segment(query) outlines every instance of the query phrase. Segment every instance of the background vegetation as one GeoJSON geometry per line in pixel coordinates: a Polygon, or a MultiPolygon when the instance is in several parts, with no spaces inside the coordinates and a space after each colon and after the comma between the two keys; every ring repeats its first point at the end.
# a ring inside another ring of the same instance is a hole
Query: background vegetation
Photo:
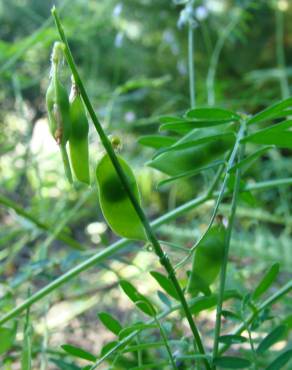
{"type": "MultiPolygon", "coordinates": [[[[35,292],[87,258],[102,250],[117,239],[106,225],[99,208],[95,183],[89,188],[79,185],[73,189],[65,179],[59,151],[49,133],[44,98],[49,78],[51,45],[58,37],[50,12],[53,2],[33,0],[1,0],[0,5],[0,154],[0,221],[0,311],[4,314],[35,292]]],[[[122,152],[134,169],[141,191],[144,207],[151,220],[201,194],[211,181],[213,173],[181,181],[169,187],[155,188],[162,175],[144,164],[151,158],[152,150],[136,143],[139,136],[157,132],[160,115],[183,113],[190,106],[188,74],[188,31],[184,16],[184,1],[154,0],[102,0],[56,1],[76,61],[97,113],[107,133],[120,136],[123,144],[122,152]]],[[[254,113],[275,102],[290,95],[292,68],[292,5],[290,1],[207,0],[195,2],[193,17],[196,105],[213,104],[247,114],[254,113]]],[[[104,344],[113,339],[113,335],[104,329],[96,313],[102,311],[112,313],[125,325],[139,319],[139,315],[121,292],[117,282],[119,278],[128,278],[144,293],[155,296],[158,287],[147,272],[160,264],[151,250],[132,242],[119,253],[82,273],[33,306],[30,313],[33,348],[33,369],[80,369],[84,363],[66,356],[60,345],[69,343],[80,346],[97,355],[104,344]]],[[[291,186],[241,196],[231,247],[231,262],[228,272],[228,287],[245,293],[252,288],[272,263],[280,262],[280,272],[271,294],[291,278],[292,259],[291,254],[291,186]]],[[[214,203],[210,201],[202,206],[159,228],[159,237],[184,246],[191,246],[207,225],[214,203]]],[[[245,179],[247,183],[292,176],[291,151],[273,149],[249,169],[245,179]]],[[[22,315],[18,321],[18,334],[12,348],[1,357],[0,364],[3,369],[20,369],[19,355],[22,344],[25,319],[22,315]]],[[[94,131],[90,133],[92,172],[103,150],[94,131]]],[[[276,319],[285,318],[291,309],[291,300],[288,296],[272,309],[276,319]]],[[[207,338],[214,322],[214,310],[201,313],[199,323],[207,338]]],[[[172,321],[178,339],[189,334],[187,324],[172,321]]],[[[279,351],[290,346],[287,339],[277,344],[266,358],[266,363],[279,351]]],[[[180,251],[170,250],[171,259],[177,263],[181,258],[180,251]]],[[[219,208],[223,216],[229,210],[227,202],[219,208]]],[[[123,368],[134,366],[134,361],[130,358],[123,368]]],[[[270,326],[268,321],[259,336],[263,336],[270,326]]]]}

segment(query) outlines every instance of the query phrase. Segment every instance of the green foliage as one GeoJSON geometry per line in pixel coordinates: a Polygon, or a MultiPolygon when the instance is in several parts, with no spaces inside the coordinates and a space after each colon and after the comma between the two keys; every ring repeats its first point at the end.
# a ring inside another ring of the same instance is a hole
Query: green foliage
{"type": "Polygon", "coordinates": [[[0,2],[0,92],[0,187],[0,275],[0,365],[1,369],[20,368],[24,370],[54,367],[60,369],[92,370],[101,366],[118,369],[169,368],[247,368],[286,369],[291,364],[291,279],[291,165],[291,125],[292,101],[289,95],[291,76],[291,5],[284,2],[231,1],[134,1],[57,1],[56,5],[69,43],[60,54],[58,68],[52,69],[49,82],[49,57],[51,46],[62,34],[56,30],[50,11],[51,3],[32,0],[4,2],[0,2]],[[60,145],[67,176],[71,182],[71,165],[77,180],[89,184],[89,173],[97,166],[97,175],[88,187],[78,182],[71,186],[66,180],[54,138],[60,145]],[[70,74],[77,75],[81,78],[75,79],[79,94],[69,114],[68,92],[70,74]],[[118,161],[112,161],[114,152],[109,156],[110,134],[118,161]],[[217,230],[216,221],[225,224],[224,235],[217,230]],[[48,86],[47,100],[49,118],[45,111],[45,92],[48,86]],[[121,172],[130,185],[130,193],[122,180],[121,172]],[[67,140],[70,147],[70,163],[67,155],[67,140]],[[117,241],[116,234],[128,238],[117,241]],[[94,127],[102,139],[99,143],[94,127]]]}

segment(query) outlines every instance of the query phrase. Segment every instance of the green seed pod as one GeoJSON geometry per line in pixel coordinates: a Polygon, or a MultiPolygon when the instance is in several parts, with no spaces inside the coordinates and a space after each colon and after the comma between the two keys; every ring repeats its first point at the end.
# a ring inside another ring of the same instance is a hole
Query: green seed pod
{"type": "MultiPolygon", "coordinates": [[[[147,240],[143,226],[137,214],[119,177],[107,153],[105,154],[99,162],[96,169],[96,174],[99,193],[99,200],[101,209],[106,220],[113,231],[117,234],[128,239],[147,240]]],[[[140,203],[140,196],[139,191],[135,177],[130,167],[127,163],[121,156],[117,155],[118,160],[129,181],[131,188],[139,203],[140,203]]]]}
{"type": "Polygon", "coordinates": [[[73,82],[70,98],[70,106],[71,130],[71,134],[69,139],[70,155],[71,162],[76,178],[80,181],[88,184],[90,183],[89,166],[88,133],[89,129],[89,125],[81,98],[77,91],[74,83],[73,82]]]}
{"type": "Polygon", "coordinates": [[[70,117],[69,108],[69,100],[68,95],[66,90],[59,80],[56,67],[53,67],[52,73],[52,77],[47,91],[46,98],[47,107],[49,119],[49,124],[51,133],[56,141],[60,145],[65,145],[70,137],[71,129],[70,117]]]}
{"type": "MultiPolygon", "coordinates": [[[[197,145],[193,147],[183,150],[164,153],[152,160],[148,165],[170,176],[175,176],[185,172],[192,171],[197,168],[202,167],[214,160],[222,158],[226,152],[233,147],[235,140],[235,136],[231,134],[232,130],[229,128],[225,130],[226,136],[209,143],[197,145]]],[[[209,135],[216,135],[219,130],[207,128],[209,129],[197,129],[192,131],[176,142],[178,145],[186,143],[193,140],[196,140],[209,135]]]]}
{"type": "Polygon", "coordinates": [[[64,165],[66,175],[70,183],[72,183],[72,178],[70,166],[66,149],[66,145],[71,133],[71,127],[69,107],[69,100],[67,92],[65,88],[60,81],[58,75],[58,66],[61,56],[63,46],[62,43],[55,43],[54,46],[51,61],[52,59],[51,78],[50,83],[46,95],[46,102],[48,114],[50,131],[60,148],[64,165]]]}
{"type": "Polygon", "coordinates": [[[201,291],[205,294],[210,294],[210,290],[209,286],[214,282],[220,271],[222,263],[224,252],[225,237],[226,229],[221,223],[220,225],[213,225],[196,248],[193,256],[192,269],[188,281],[187,290],[192,296],[196,296],[201,291]]]}

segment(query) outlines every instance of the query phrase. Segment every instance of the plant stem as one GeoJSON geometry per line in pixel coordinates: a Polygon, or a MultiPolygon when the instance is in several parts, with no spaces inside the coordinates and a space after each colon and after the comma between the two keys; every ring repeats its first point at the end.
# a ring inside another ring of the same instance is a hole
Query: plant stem
{"type": "MultiPolygon", "coordinates": [[[[241,125],[240,129],[237,136],[234,146],[227,164],[225,176],[219,192],[213,212],[207,227],[206,229],[199,239],[195,244],[190,250],[189,254],[175,266],[175,270],[176,270],[186,264],[186,263],[192,255],[194,251],[209,231],[214,221],[221,203],[225,194],[227,182],[230,176],[229,170],[233,165],[240,145],[240,141],[242,138],[244,130],[243,125],[241,125]]],[[[222,166],[222,170],[225,168],[222,166]]]]}
{"type": "Polygon", "coordinates": [[[73,181],[71,169],[69,160],[65,145],[61,144],[60,147],[60,149],[62,157],[64,168],[65,174],[69,183],[72,184],[73,184],[73,181]]]}
{"type": "Polygon", "coordinates": [[[215,105],[215,77],[218,64],[220,55],[226,40],[240,18],[241,12],[239,12],[230,22],[223,31],[219,37],[217,41],[213,52],[211,58],[206,80],[207,98],[208,105],[215,105]]]}
{"type": "Polygon", "coordinates": [[[245,320],[243,320],[246,325],[246,329],[248,333],[249,341],[251,349],[254,364],[253,368],[254,370],[258,370],[257,362],[257,358],[256,353],[252,336],[251,331],[249,327],[250,326],[246,324],[245,320]]]}
{"type": "Polygon", "coordinates": [[[195,92],[195,78],[194,57],[194,29],[191,23],[192,22],[189,22],[188,27],[188,62],[189,78],[189,82],[190,102],[190,106],[191,108],[195,108],[196,103],[195,92]]]}
{"type": "MultiPolygon", "coordinates": [[[[276,46],[276,53],[277,65],[280,73],[279,78],[282,99],[285,99],[289,97],[289,83],[287,75],[285,59],[284,40],[284,13],[279,8],[277,3],[275,1],[275,22],[276,30],[275,28],[276,46]]],[[[289,217],[290,213],[289,200],[287,193],[280,189],[279,193],[280,197],[281,205],[284,212],[284,217],[289,217]]],[[[275,166],[275,170],[277,177],[281,176],[281,169],[278,168],[278,166],[275,166]]],[[[282,154],[279,150],[276,155],[276,163],[278,158],[282,158],[282,154]]]]}
{"type": "MultiPolygon", "coordinates": [[[[225,240],[224,253],[220,275],[219,295],[217,305],[216,316],[216,320],[214,334],[213,354],[212,356],[214,361],[218,354],[219,340],[221,325],[221,320],[223,300],[225,287],[229,251],[232,232],[234,224],[239,192],[241,176],[241,168],[237,168],[236,173],[235,181],[231,206],[231,210],[228,225],[226,232],[225,240]]],[[[243,120],[242,124],[241,129],[238,135],[242,138],[245,132],[245,123],[243,120]]],[[[244,150],[244,145],[241,145],[238,157],[238,162],[242,158],[244,150]]],[[[216,366],[213,365],[213,368],[216,369],[216,366]]]]}
{"type": "MultiPolygon", "coordinates": [[[[144,212],[134,194],[127,178],[119,162],[110,142],[103,129],[96,115],[80,77],[78,72],[72,55],[63,29],[56,11],[56,8],[52,8],[52,13],[61,39],[65,45],[64,53],[68,64],[74,77],[75,82],[79,89],[81,96],[98,134],[105,149],[111,161],[132,204],[145,230],[145,232],[149,241],[153,246],[155,252],[158,257],[161,264],[165,269],[176,290],[195,340],[195,350],[197,348],[201,354],[205,354],[205,352],[200,335],[189,309],[186,299],[177,279],[173,268],[168,257],[164,252],[160,245],[144,212]]],[[[210,370],[210,366],[207,360],[205,360],[205,367],[210,370]]]]}
{"type": "Polygon", "coordinates": [[[0,194],[0,204],[1,204],[9,208],[14,210],[17,214],[29,221],[35,225],[40,229],[46,231],[46,232],[54,235],[54,238],[64,242],[64,243],[73,248],[79,250],[86,250],[86,248],[78,242],[76,241],[64,232],[62,231],[56,234],[52,226],[48,225],[45,224],[41,222],[35,217],[23,209],[16,203],[10,199],[0,194]]]}
{"type": "Polygon", "coordinates": [[[174,370],[177,370],[177,367],[171,351],[166,334],[165,333],[164,329],[161,324],[158,318],[155,315],[154,319],[158,327],[163,340],[164,344],[169,356],[172,366],[174,370]]]}
{"type": "Polygon", "coordinates": [[[276,31],[276,52],[277,62],[280,73],[280,85],[281,89],[282,99],[285,99],[289,97],[289,84],[287,76],[285,59],[284,42],[284,12],[279,9],[277,4],[275,4],[276,10],[275,9],[276,31]]]}

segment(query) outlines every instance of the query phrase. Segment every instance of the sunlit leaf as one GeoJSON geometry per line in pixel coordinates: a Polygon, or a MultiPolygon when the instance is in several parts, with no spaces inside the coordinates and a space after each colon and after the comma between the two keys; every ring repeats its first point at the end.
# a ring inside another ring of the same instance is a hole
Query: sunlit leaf
{"type": "Polygon", "coordinates": [[[259,354],[263,354],[273,345],[284,337],[287,332],[287,327],[284,325],[280,325],[272,330],[259,344],[257,348],[257,353],[259,354]]]}
{"type": "Polygon", "coordinates": [[[121,280],[120,283],[121,288],[122,288],[125,293],[134,304],[142,311],[147,315],[152,316],[156,315],[155,314],[155,310],[153,304],[143,295],[129,282],[125,280],[121,280]]]}
{"type": "Polygon", "coordinates": [[[185,116],[189,119],[200,121],[205,121],[206,123],[215,121],[220,123],[236,121],[240,120],[240,116],[235,113],[231,111],[220,108],[208,107],[204,108],[198,108],[192,109],[187,112],[185,116]]]}
{"type": "Polygon", "coordinates": [[[260,296],[266,292],[273,283],[277,277],[279,272],[279,267],[280,267],[279,263],[274,263],[270,268],[261,280],[260,282],[255,289],[252,295],[252,300],[257,300],[260,296]]]}
{"type": "Polygon", "coordinates": [[[95,356],[89,352],[80,348],[79,347],[67,344],[65,344],[60,347],[64,350],[64,351],[73,356],[79,358],[89,361],[94,362],[96,361],[96,356],[95,356]]]}
{"type": "Polygon", "coordinates": [[[177,139],[173,137],[160,135],[149,135],[145,136],[138,138],[138,143],[145,146],[153,148],[158,149],[172,145],[177,141],[177,139]]]}
{"type": "Polygon", "coordinates": [[[279,114],[284,116],[286,110],[288,110],[287,115],[289,111],[290,110],[288,109],[292,107],[292,97],[288,98],[276,103],[262,111],[257,114],[247,121],[248,124],[251,124],[261,122],[267,120],[273,119],[279,117],[279,114]]]}
{"type": "Polygon", "coordinates": [[[166,292],[173,298],[179,300],[179,297],[175,288],[173,284],[169,278],[164,275],[160,273],[155,271],[151,271],[150,273],[157,282],[161,287],[166,292]]]}
{"type": "Polygon", "coordinates": [[[265,370],[281,370],[292,358],[292,349],[291,349],[289,350],[288,350],[278,356],[265,370]]]}
{"type": "Polygon", "coordinates": [[[106,328],[108,329],[115,334],[118,335],[122,328],[121,324],[111,315],[109,313],[103,312],[101,312],[97,314],[99,318],[106,328]]]}

